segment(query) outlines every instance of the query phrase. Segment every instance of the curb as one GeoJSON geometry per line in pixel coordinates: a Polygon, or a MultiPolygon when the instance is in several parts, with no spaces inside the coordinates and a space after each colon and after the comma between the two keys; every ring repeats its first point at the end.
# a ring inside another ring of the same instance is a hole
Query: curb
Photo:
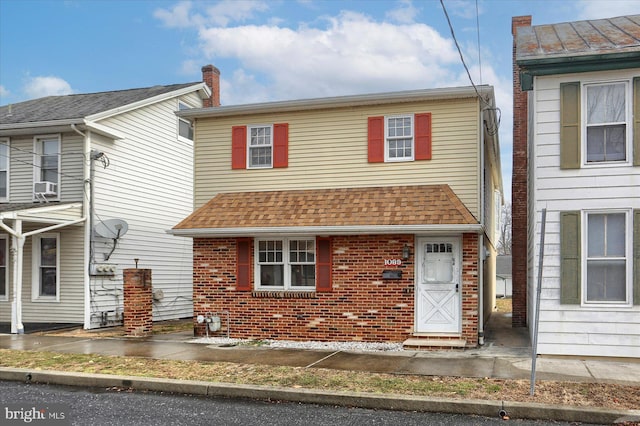
{"type": "Polygon", "coordinates": [[[206,396],[268,400],[278,400],[294,402],[402,411],[434,412],[491,417],[498,417],[502,409],[512,419],[553,420],[571,422],[611,424],[624,421],[640,421],[640,410],[611,410],[596,408],[579,408],[560,405],[482,400],[469,400],[388,394],[380,395],[366,393],[313,390],[237,384],[227,384],[212,382],[98,374],[61,372],[0,367],[0,380],[99,388],[122,387],[137,390],[206,396]]]}

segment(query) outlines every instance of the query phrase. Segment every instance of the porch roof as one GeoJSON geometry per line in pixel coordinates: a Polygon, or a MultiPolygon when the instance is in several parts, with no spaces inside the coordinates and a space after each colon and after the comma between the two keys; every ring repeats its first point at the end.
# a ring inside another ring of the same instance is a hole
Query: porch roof
{"type": "Polygon", "coordinates": [[[418,185],[414,186],[398,186],[255,192],[223,193],[217,195],[169,231],[175,235],[192,236],[255,235],[273,233],[363,233],[415,232],[439,229],[479,231],[479,223],[455,194],[448,185],[418,185]]]}
{"type": "Polygon", "coordinates": [[[28,222],[32,222],[52,224],[61,224],[71,221],[75,221],[82,218],[82,203],[78,202],[74,203],[61,203],[54,202],[45,204],[31,203],[14,203],[0,204],[0,221],[7,220],[22,220],[28,222]]]}

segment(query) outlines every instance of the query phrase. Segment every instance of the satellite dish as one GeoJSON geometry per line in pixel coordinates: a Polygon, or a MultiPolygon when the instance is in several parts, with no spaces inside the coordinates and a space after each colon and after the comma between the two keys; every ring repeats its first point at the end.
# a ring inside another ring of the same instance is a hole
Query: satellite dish
{"type": "Polygon", "coordinates": [[[125,235],[128,229],[128,225],[126,221],[121,219],[107,219],[97,224],[94,228],[94,232],[97,236],[105,238],[114,239],[118,239],[124,235],[125,235]]]}

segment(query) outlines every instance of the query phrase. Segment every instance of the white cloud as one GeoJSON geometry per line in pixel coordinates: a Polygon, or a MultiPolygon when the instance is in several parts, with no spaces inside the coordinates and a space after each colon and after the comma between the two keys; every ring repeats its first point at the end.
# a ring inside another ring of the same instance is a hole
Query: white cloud
{"type": "Polygon", "coordinates": [[[415,19],[419,12],[417,8],[414,7],[411,0],[400,0],[401,7],[387,12],[386,16],[393,21],[404,24],[407,24],[415,22],[415,19]]]}
{"type": "MultiPolygon", "coordinates": [[[[363,93],[443,86],[450,80],[448,67],[458,60],[453,44],[430,27],[423,24],[395,25],[376,22],[362,14],[351,12],[344,12],[338,16],[328,19],[326,28],[301,27],[294,29],[271,26],[241,26],[225,28],[214,27],[200,30],[202,50],[206,57],[214,63],[216,58],[230,58],[238,61],[247,74],[253,73],[266,75],[269,86],[270,100],[363,93]]],[[[243,101],[234,94],[234,101],[243,101]]]]}
{"type": "Polygon", "coordinates": [[[7,89],[2,85],[0,85],[0,97],[8,97],[10,95],[10,91],[7,89]]]}
{"type": "Polygon", "coordinates": [[[204,18],[198,14],[191,14],[192,6],[191,1],[181,1],[169,10],[165,9],[158,9],[154,11],[153,16],[163,22],[166,27],[173,28],[187,28],[200,25],[204,22],[204,18]]]}
{"type": "Polygon", "coordinates": [[[207,9],[208,22],[215,25],[226,26],[232,21],[239,21],[241,22],[253,17],[255,12],[265,11],[269,8],[266,3],[262,1],[252,0],[236,1],[238,0],[224,0],[207,9]]]}
{"type": "Polygon", "coordinates": [[[153,16],[163,22],[165,26],[172,28],[180,28],[201,27],[208,25],[226,26],[233,21],[237,21],[241,22],[253,17],[255,12],[264,11],[268,9],[268,5],[264,1],[252,0],[239,1],[235,0],[223,0],[207,8],[204,15],[195,11],[191,1],[182,1],[178,3],[171,9],[158,9],[154,12],[153,16]]]}
{"type": "Polygon", "coordinates": [[[48,96],[67,95],[73,93],[73,90],[69,84],[64,80],[58,77],[52,76],[39,76],[30,78],[25,85],[24,90],[30,99],[48,96]]]}
{"type": "Polygon", "coordinates": [[[581,20],[607,18],[628,15],[634,15],[640,13],[640,3],[636,0],[580,0],[576,5],[578,9],[577,18],[575,19],[581,20]]]}

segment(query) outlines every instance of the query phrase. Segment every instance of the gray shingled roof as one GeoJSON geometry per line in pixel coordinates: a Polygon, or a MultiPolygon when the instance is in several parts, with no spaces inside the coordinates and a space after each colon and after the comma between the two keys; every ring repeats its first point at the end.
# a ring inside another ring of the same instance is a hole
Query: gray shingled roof
{"type": "Polygon", "coordinates": [[[516,60],[521,61],[595,55],[629,53],[636,52],[640,55],[640,15],[633,15],[606,19],[590,20],[526,27],[518,27],[516,37],[516,60]]]}
{"type": "Polygon", "coordinates": [[[50,96],[4,106],[0,107],[0,125],[5,124],[28,123],[59,120],[80,119],[98,113],[106,111],[177,90],[202,83],[200,82],[187,83],[116,91],[82,94],[76,94],[61,96],[50,96]]]}

